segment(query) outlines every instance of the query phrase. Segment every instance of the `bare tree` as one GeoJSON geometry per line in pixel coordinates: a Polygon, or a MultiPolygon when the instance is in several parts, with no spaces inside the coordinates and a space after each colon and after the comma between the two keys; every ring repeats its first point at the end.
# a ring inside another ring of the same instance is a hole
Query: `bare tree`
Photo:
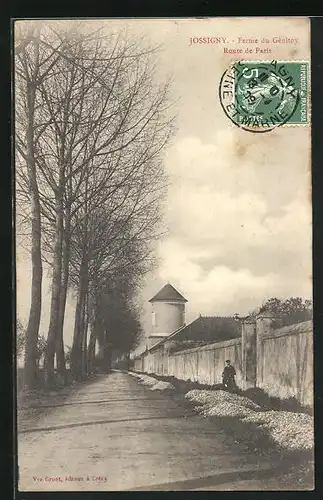
{"type": "MultiPolygon", "coordinates": [[[[77,289],[74,339],[71,360],[72,364],[87,348],[87,332],[94,297],[92,283],[107,279],[120,271],[120,263],[131,268],[132,262],[147,261],[150,254],[149,244],[155,237],[154,231],[159,218],[159,207],[164,185],[161,153],[170,138],[173,120],[168,111],[169,82],[163,85],[156,85],[154,77],[154,49],[143,47],[141,42],[114,33],[90,32],[81,29],[77,23],[68,31],[58,23],[36,32],[33,39],[28,31],[28,43],[20,43],[17,57],[22,63],[22,81],[30,61],[30,52],[39,50],[38,65],[44,69],[33,76],[32,92],[37,103],[37,121],[22,97],[21,106],[28,121],[22,121],[22,128],[32,120],[30,143],[33,169],[29,168],[25,150],[29,143],[19,145],[19,153],[28,166],[21,169],[20,180],[21,191],[26,195],[26,185],[33,173],[35,187],[33,191],[28,190],[27,197],[32,206],[37,193],[37,213],[31,215],[32,221],[38,221],[38,232],[32,231],[32,246],[38,242],[37,270],[41,270],[42,258],[40,250],[41,237],[46,244],[44,252],[52,269],[52,296],[45,366],[49,384],[53,381],[55,352],[59,369],[63,376],[65,371],[63,329],[67,291],[69,283],[77,289]],[[130,259],[126,250],[136,240],[136,250],[130,259]]],[[[41,287],[38,272],[37,305],[33,310],[40,312],[41,287]]],[[[30,345],[35,344],[37,324],[30,345]]],[[[86,364],[83,360],[81,372],[86,364]]]]}
{"type": "Polygon", "coordinates": [[[41,211],[39,189],[39,183],[36,170],[36,155],[37,143],[40,132],[46,124],[39,124],[39,113],[40,105],[37,93],[38,86],[46,77],[57,61],[57,54],[54,46],[50,51],[41,49],[40,42],[40,24],[36,25],[29,24],[27,28],[18,23],[16,30],[17,49],[15,63],[15,89],[16,107],[15,111],[16,125],[16,166],[22,167],[16,169],[18,181],[24,181],[25,189],[29,197],[31,209],[30,213],[32,242],[31,252],[32,268],[31,305],[26,335],[24,385],[30,388],[34,387],[37,381],[37,345],[41,311],[42,291],[42,275],[43,271],[41,249],[41,211]]]}

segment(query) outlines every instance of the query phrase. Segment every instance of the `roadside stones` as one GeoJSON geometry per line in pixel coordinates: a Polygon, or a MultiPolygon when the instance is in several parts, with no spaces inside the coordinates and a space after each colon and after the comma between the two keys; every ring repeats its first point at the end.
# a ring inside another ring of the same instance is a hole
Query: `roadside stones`
{"type": "Polygon", "coordinates": [[[150,388],[150,389],[154,391],[157,390],[171,390],[171,391],[175,390],[175,388],[171,383],[167,382],[160,381],[150,388]]]}
{"type": "Polygon", "coordinates": [[[313,449],[314,445],[313,417],[304,413],[270,410],[267,411],[246,397],[224,391],[211,391],[194,389],[185,394],[185,397],[198,405],[195,409],[204,416],[215,417],[220,419],[227,418],[237,418],[240,422],[253,423],[268,434],[279,448],[289,452],[296,451],[309,451],[313,449]]]}
{"type": "Polygon", "coordinates": [[[143,385],[147,386],[152,390],[157,390],[161,391],[170,390],[175,390],[175,388],[171,383],[167,382],[159,381],[154,378],[144,374],[138,374],[134,372],[128,372],[129,374],[133,376],[143,385]]]}

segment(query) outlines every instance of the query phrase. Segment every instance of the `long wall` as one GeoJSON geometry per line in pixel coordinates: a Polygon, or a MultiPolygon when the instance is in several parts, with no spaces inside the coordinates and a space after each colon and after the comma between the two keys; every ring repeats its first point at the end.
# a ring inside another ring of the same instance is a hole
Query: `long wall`
{"type": "Polygon", "coordinates": [[[141,356],[136,358],[134,362],[134,370],[163,375],[169,375],[184,380],[191,380],[210,385],[221,383],[223,370],[226,360],[230,359],[236,371],[236,381],[238,385],[242,384],[241,338],[238,338],[230,340],[176,352],[171,354],[161,346],[161,348],[145,353],[141,356]]]}
{"type": "Polygon", "coordinates": [[[187,379],[210,385],[221,383],[223,369],[225,365],[225,360],[230,359],[236,370],[237,374],[236,380],[239,385],[241,378],[241,338],[205,346],[176,353],[170,357],[169,370],[169,374],[176,376],[179,374],[178,378],[187,379]]]}
{"type": "Polygon", "coordinates": [[[311,322],[306,322],[275,330],[264,334],[263,339],[263,356],[259,362],[263,365],[256,384],[272,395],[282,398],[294,397],[304,404],[311,406],[313,405],[313,331],[311,322]]]}
{"type": "Polygon", "coordinates": [[[238,386],[244,389],[251,387],[261,387],[270,395],[282,398],[295,397],[303,404],[313,406],[313,329],[311,321],[289,326],[276,330],[271,327],[272,322],[269,317],[262,316],[255,322],[243,325],[242,332],[242,337],[226,341],[189,349],[172,353],[163,344],[158,348],[153,348],[135,359],[134,364],[134,370],[163,375],[172,375],[179,379],[197,381],[201,383],[210,385],[221,383],[223,370],[226,359],[230,359],[236,370],[236,381],[238,386]]]}

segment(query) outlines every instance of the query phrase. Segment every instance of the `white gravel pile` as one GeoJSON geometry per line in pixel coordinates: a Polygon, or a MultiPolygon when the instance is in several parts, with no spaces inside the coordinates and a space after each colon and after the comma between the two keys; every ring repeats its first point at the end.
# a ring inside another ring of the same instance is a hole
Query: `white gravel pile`
{"type": "Polygon", "coordinates": [[[175,388],[172,384],[168,382],[158,381],[158,380],[154,378],[144,374],[140,374],[133,372],[128,372],[128,373],[136,378],[141,384],[146,386],[150,388],[148,389],[155,390],[161,390],[159,391],[168,390],[175,390],[175,388]]]}
{"type": "Polygon", "coordinates": [[[153,385],[156,383],[156,379],[147,375],[143,374],[139,374],[135,372],[128,372],[131,376],[135,377],[141,383],[148,386],[153,385]]]}
{"type": "Polygon", "coordinates": [[[128,374],[136,378],[140,378],[142,375],[135,372],[128,371],[128,374]]]}
{"type": "Polygon", "coordinates": [[[175,388],[171,383],[162,381],[158,381],[154,386],[150,387],[150,390],[154,390],[152,391],[158,390],[162,390],[160,391],[167,390],[175,390],[175,388]]]}
{"type": "Polygon", "coordinates": [[[142,376],[138,378],[138,380],[142,385],[149,386],[149,387],[155,385],[157,381],[157,380],[147,375],[142,375],[142,376]]]}
{"type": "Polygon", "coordinates": [[[278,445],[287,449],[290,451],[311,451],[314,447],[314,420],[312,416],[301,413],[281,411],[272,411],[260,412],[249,415],[243,418],[243,421],[255,423],[269,432],[272,438],[278,445]]]}
{"type": "Polygon", "coordinates": [[[155,385],[157,381],[156,379],[147,375],[143,374],[139,374],[135,372],[130,372],[129,370],[128,374],[136,378],[137,378],[138,382],[140,382],[142,385],[151,386],[155,385]]]}
{"type": "Polygon", "coordinates": [[[188,399],[198,404],[196,410],[205,416],[212,416],[220,418],[229,417],[236,417],[242,421],[256,424],[261,428],[269,433],[274,442],[280,447],[289,451],[302,451],[312,450],[314,446],[314,426],[313,417],[307,414],[273,410],[267,411],[246,397],[219,390],[220,391],[191,390],[184,396],[188,399]]]}
{"type": "Polygon", "coordinates": [[[214,391],[202,390],[194,389],[185,394],[185,397],[198,403],[207,406],[214,407],[218,404],[225,402],[230,404],[241,405],[246,409],[260,411],[262,408],[258,405],[248,398],[244,396],[240,396],[226,391],[218,390],[214,391]]]}

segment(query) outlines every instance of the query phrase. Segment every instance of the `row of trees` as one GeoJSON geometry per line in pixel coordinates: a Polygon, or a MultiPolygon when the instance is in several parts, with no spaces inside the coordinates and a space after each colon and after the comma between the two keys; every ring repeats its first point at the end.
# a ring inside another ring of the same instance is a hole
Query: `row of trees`
{"type": "Polygon", "coordinates": [[[141,279],[153,264],[153,243],[159,236],[161,207],[166,185],[161,153],[171,137],[173,120],[169,111],[169,82],[157,85],[155,75],[156,49],[123,33],[91,28],[87,23],[27,21],[15,24],[15,119],[17,227],[19,235],[28,234],[32,264],[31,303],[25,343],[25,385],[31,389],[37,382],[37,347],[42,306],[42,283],[44,263],[51,269],[51,302],[44,368],[47,385],[53,385],[55,360],[58,373],[66,381],[66,365],[63,337],[63,330],[68,289],[72,289],[76,297],[74,332],[71,356],[71,368],[74,378],[79,379],[91,371],[97,341],[103,361],[108,364],[113,346],[127,351],[140,333],[138,314],[133,298],[141,279]]]}

